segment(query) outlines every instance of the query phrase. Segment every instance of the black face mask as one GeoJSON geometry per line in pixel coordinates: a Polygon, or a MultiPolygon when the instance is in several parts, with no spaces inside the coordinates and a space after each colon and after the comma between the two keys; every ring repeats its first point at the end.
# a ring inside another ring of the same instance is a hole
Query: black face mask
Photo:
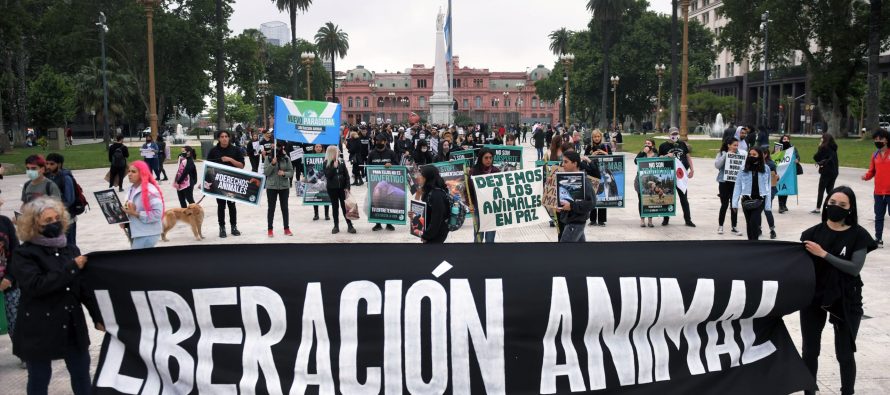
{"type": "Polygon", "coordinates": [[[54,238],[59,237],[62,233],[62,226],[61,222],[58,221],[45,225],[40,232],[41,235],[48,238],[54,238]]]}
{"type": "Polygon", "coordinates": [[[828,219],[834,222],[840,222],[846,219],[849,214],[850,214],[850,210],[846,210],[839,206],[831,204],[832,205],[827,205],[825,209],[828,219]]]}
{"type": "Polygon", "coordinates": [[[883,142],[877,142],[878,141],[874,142],[874,146],[875,145],[877,149],[882,149],[884,148],[886,144],[883,142]]]}
{"type": "Polygon", "coordinates": [[[746,160],[746,165],[749,167],[756,167],[760,165],[760,158],[748,157],[746,160]]]}
{"type": "Polygon", "coordinates": [[[385,146],[386,145],[382,143],[378,143],[377,145],[376,143],[376,149],[379,150],[384,150],[385,146]]]}
{"type": "Polygon", "coordinates": [[[782,142],[783,151],[784,150],[786,150],[790,148],[791,147],[791,143],[789,142],[782,142]]]}

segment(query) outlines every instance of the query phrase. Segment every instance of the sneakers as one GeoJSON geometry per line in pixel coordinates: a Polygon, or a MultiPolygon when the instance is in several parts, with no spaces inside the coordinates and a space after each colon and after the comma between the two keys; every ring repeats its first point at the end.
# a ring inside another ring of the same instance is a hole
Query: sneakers
{"type": "Polygon", "coordinates": [[[357,232],[355,228],[350,224],[348,227],[348,228],[347,232],[351,234],[356,234],[357,232]]]}
{"type": "Polygon", "coordinates": [[[722,226],[718,226],[717,234],[720,235],[724,234],[724,227],[722,226]]]}
{"type": "Polygon", "coordinates": [[[325,216],[325,220],[328,221],[330,220],[330,218],[329,214],[326,213],[325,216]]]}
{"type": "Polygon", "coordinates": [[[693,228],[697,226],[691,221],[686,221],[685,224],[685,226],[689,227],[693,227],[693,228]]]}
{"type": "Polygon", "coordinates": [[[820,210],[819,209],[815,209],[813,210],[809,213],[815,214],[819,214],[820,212],[820,210]]]}
{"type": "Polygon", "coordinates": [[[652,223],[651,218],[646,225],[650,228],[654,228],[654,224],[652,223]]]}
{"type": "Polygon", "coordinates": [[[219,237],[222,238],[226,238],[227,236],[226,231],[224,226],[220,226],[219,233],[219,237]]]}
{"type": "Polygon", "coordinates": [[[669,217],[665,217],[663,220],[661,225],[664,226],[668,226],[669,224],[669,217]]]}
{"type": "Polygon", "coordinates": [[[589,226],[597,226],[597,223],[594,221],[590,221],[588,225],[589,226]]]}
{"type": "Polygon", "coordinates": [[[332,229],[331,233],[334,234],[335,234],[339,233],[339,228],[340,227],[336,226],[332,229]]]}
{"type": "Polygon", "coordinates": [[[731,230],[731,234],[738,236],[742,236],[742,234],[741,232],[736,229],[738,228],[732,227],[731,230]]]}
{"type": "Polygon", "coordinates": [[[877,244],[879,248],[883,248],[884,246],[884,245],[883,241],[879,239],[878,241],[877,239],[877,244]]]}
{"type": "Polygon", "coordinates": [[[233,225],[231,228],[231,232],[230,233],[234,236],[240,236],[241,234],[237,227],[233,225]]]}
{"type": "Polygon", "coordinates": [[[319,215],[317,214],[315,214],[313,218],[313,221],[315,221],[319,220],[319,215]]]}
{"type": "Polygon", "coordinates": [[[395,231],[395,229],[393,225],[391,224],[387,224],[386,226],[386,230],[391,231],[395,231]]]}
{"type": "Polygon", "coordinates": [[[269,238],[270,238],[274,237],[274,233],[272,229],[269,229],[267,233],[269,238]]]}
{"type": "Polygon", "coordinates": [[[598,225],[598,226],[603,227],[607,226],[606,225],[606,223],[604,222],[600,222],[598,225]]]}
{"type": "MultiPolygon", "coordinates": [[[[284,231],[284,235],[287,236],[293,236],[293,234],[289,228],[285,228],[284,231]]],[[[270,234],[271,236],[271,232],[270,230],[270,234]]]]}
{"type": "Polygon", "coordinates": [[[372,229],[372,231],[378,231],[382,229],[382,225],[378,223],[379,224],[375,224],[375,225],[372,229]]]}
{"type": "Polygon", "coordinates": [[[783,206],[780,206],[779,211],[777,211],[781,214],[785,213],[785,212],[789,211],[787,207],[783,206]]]}
{"type": "Polygon", "coordinates": [[[777,237],[777,235],[774,229],[771,229],[770,232],[770,239],[776,239],[777,237]]]}

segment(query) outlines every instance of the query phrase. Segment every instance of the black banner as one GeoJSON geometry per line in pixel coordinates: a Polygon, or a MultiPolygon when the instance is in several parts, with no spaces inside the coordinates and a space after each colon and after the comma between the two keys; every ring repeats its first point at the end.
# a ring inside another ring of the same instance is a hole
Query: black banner
{"type": "Polygon", "coordinates": [[[189,246],[91,254],[85,273],[95,292],[107,331],[95,377],[96,394],[128,393],[419,394],[546,394],[575,392],[645,394],[787,394],[816,386],[799,356],[781,318],[810,303],[814,286],[813,263],[800,244],[716,241],[583,243],[560,245],[558,251],[540,244],[436,245],[380,244],[330,245],[266,245],[259,249],[233,245],[189,246]],[[381,247],[389,257],[402,257],[411,263],[367,258],[380,254],[381,247]]]}

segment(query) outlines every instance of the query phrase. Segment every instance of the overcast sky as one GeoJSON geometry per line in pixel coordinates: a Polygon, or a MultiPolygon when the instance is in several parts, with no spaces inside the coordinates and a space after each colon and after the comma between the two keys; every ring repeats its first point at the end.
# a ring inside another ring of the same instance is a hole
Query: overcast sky
{"type": "MultiPolygon", "coordinates": [[[[588,0],[452,0],[454,54],[460,57],[461,66],[488,68],[492,71],[521,71],[539,64],[551,67],[556,58],[549,50],[548,33],[563,26],[571,30],[583,30],[591,17],[585,7],[588,0]]],[[[434,63],[436,17],[440,4],[446,13],[448,0],[315,0],[306,13],[297,15],[297,36],[312,41],[315,33],[326,22],[331,21],[349,34],[350,49],[345,59],[337,59],[337,69],[344,71],[360,64],[376,72],[401,71],[416,63],[430,66],[434,63]]],[[[290,22],[287,13],[278,11],[273,0],[236,0],[230,27],[235,35],[250,27],[258,29],[261,23],[272,21],[290,22]]],[[[650,8],[661,13],[670,13],[670,0],[650,0],[650,8]]]]}

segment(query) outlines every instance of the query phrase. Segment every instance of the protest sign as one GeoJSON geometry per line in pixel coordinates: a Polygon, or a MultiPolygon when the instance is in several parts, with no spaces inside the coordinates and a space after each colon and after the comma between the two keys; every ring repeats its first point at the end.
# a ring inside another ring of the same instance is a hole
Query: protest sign
{"type": "Polygon", "coordinates": [[[599,155],[590,157],[591,161],[596,163],[601,175],[601,181],[596,191],[597,195],[595,203],[595,208],[620,208],[625,206],[625,185],[626,175],[623,155],[599,155]]]}
{"type": "Polygon", "coordinates": [[[558,211],[555,209],[558,208],[558,191],[556,178],[556,174],[564,170],[561,166],[561,162],[553,161],[543,166],[545,172],[544,191],[542,198],[542,204],[547,210],[553,221],[558,221],[558,211]]]}
{"type": "Polygon", "coordinates": [[[204,194],[211,197],[255,206],[259,205],[260,195],[265,185],[265,175],[251,172],[245,170],[208,161],[205,161],[200,186],[204,194]]]}
{"type": "Polygon", "coordinates": [[[468,150],[455,151],[451,152],[451,157],[452,161],[462,160],[466,161],[466,166],[471,167],[475,164],[475,159],[476,149],[472,149],[468,150]]]}
{"type": "Polygon", "coordinates": [[[523,151],[523,147],[519,146],[493,145],[485,145],[484,147],[494,150],[493,165],[499,168],[501,171],[506,172],[522,169],[523,167],[522,155],[523,151]]]}
{"type": "Polygon", "coordinates": [[[474,205],[478,221],[479,232],[483,232],[527,226],[535,223],[549,221],[550,219],[542,203],[544,175],[542,167],[532,170],[521,170],[476,176],[471,177],[475,192],[474,205]]]}
{"type": "Polygon", "coordinates": [[[369,184],[367,197],[368,221],[372,223],[395,224],[405,224],[407,217],[408,185],[408,168],[400,166],[392,166],[388,168],[381,166],[367,166],[366,170],[369,184]]]}
{"type": "Polygon", "coordinates": [[[109,225],[110,224],[115,224],[128,223],[129,221],[128,217],[124,211],[122,204],[116,192],[112,189],[105,190],[94,192],[94,195],[103,214],[109,225]]]}
{"type": "Polygon", "coordinates": [[[411,215],[410,230],[410,234],[420,238],[425,230],[426,220],[426,211],[427,205],[425,202],[416,200],[411,200],[409,204],[409,212],[411,215]]]}
{"type": "Polygon", "coordinates": [[[305,178],[303,181],[303,205],[331,205],[330,197],[327,192],[327,181],[324,172],[324,154],[304,154],[304,164],[305,178]]]}
{"type": "MultiPolygon", "coordinates": [[[[445,182],[446,188],[453,201],[458,202],[469,209],[469,201],[467,193],[467,181],[466,174],[467,164],[462,160],[454,160],[447,162],[439,162],[431,164],[439,169],[440,175],[445,182]]],[[[470,214],[468,209],[468,215],[470,214]]]]}
{"type": "Polygon", "coordinates": [[[674,216],[676,209],[676,198],[675,193],[676,185],[676,171],[674,158],[639,158],[638,163],[638,172],[639,188],[641,192],[641,202],[642,206],[641,217],[651,217],[674,216]]]}
{"type": "Polygon", "coordinates": [[[271,244],[256,249],[237,245],[198,245],[90,254],[84,281],[89,284],[106,330],[93,383],[95,394],[289,394],[513,394],[622,393],[639,395],[692,394],[785,394],[815,389],[815,381],[800,358],[782,318],[811,304],[815,285],[812,259],[797,242],[684,241],[680,242],[641,242],[575,243],[560,245],[557,253],[536,243],[504,243],[477,245],[350,244],[313,245],[271,244]],[[410,259],[410,264],[375,258],[384,248],[386,256],[410,259]],[[751,265],[751,260],[769,256],[771,264],[751,265]],[[596,261],[621,264],[591,264],[591,251],[596,251],[596,261]],[[439,267],[451,267],[444,275],[439,267]]]}
{"type": "Polygon", "coordinates": [[[561,165],[561,161],[550,161],[539,160],[535,161],[535,166],[538,167],[554,165],[561,165]]]}
{"type": "Polygon", "coordinates": [[[733,153],[727,151],[724,167],[724,173],[723,182],[735,182],[738,174],[743,168],[747,157],[747,152],[733,153]]]}
{"type": "Polygon", "coordinates": [[[340,140],[340,135],[339,131],[341,115],[341,108],[340,104],[328,102],[293,100],[275,96],[275,120],[274,135],[277,139],[299,143],[328,145],[339,144],[340,140]]]}
{"type": "Polygon", "coordinates": [[[560,172],[556,174],[556,181],[558,189],[558,203],[561,207],[562,202],[585,201],[585,191],[584,184],[586,177],[584,172],[560,172]]]}
{"type": "Polygon", "coordinates": [[[797,166],[796,162],[797,154],[795,147],[791,147],[787,150],[778,152],[773,155],[773,159],[776,164],[779,179],[776,186],[777,190],[777,196],[789,196],[798,194],[797,178],[797,166]]]}

